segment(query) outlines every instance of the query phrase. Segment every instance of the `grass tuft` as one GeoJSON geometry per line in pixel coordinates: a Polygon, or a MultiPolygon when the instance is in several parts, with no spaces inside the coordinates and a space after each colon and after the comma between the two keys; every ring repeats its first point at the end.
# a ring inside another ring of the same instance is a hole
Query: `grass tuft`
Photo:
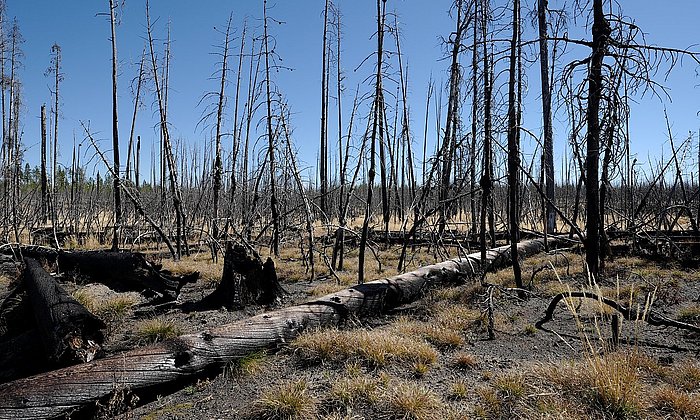
{"type": "Polygon", "coordinates": [[[304,419],[312,418],[316,412],[316,401],[309,391],[308,384],[304,379],[285,383],[264,391],[260,399],[255,402],[257,418],[269,420],[281,420],[304,419]]]}
{"type": "Polygon", "coordinates": [[[154,343],[170,339],[179,336],[181,333],[181,328],[175,322],[158,318],[151,319],[142,322],[137,326],[136,333],[138,341],[148,343],[154,343]]]}
{"type": "Polygon", "coordinates": [[[372,330],[356,330],[344,331],[331,329],[308,332],[301,335],[292,345],[302,358],[317,361],[345,362],[350,359],[356,358],[375,367],[385,366],[391,363],[404,364],[409,363],[413,364],[422,363],[429,366],[437,361],[437,353],[433,347],[421,340],[402,336],[391,332],[372,330]]]}
{"type": "Polygon", "coordinates": [[[421,386],[406,382],[401,382],[392,386],[386,396],[385,410],[388,417],[397,419],[418,420],[429,420],[442,418],[442,414],[445,410],[445,405],[438,395],[431,391],[421,386]]]}

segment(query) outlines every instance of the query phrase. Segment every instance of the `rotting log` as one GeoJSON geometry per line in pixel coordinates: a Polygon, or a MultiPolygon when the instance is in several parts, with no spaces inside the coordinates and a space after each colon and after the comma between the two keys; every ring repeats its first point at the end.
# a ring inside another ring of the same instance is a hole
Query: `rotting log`
{"type": "MultiPolygon", "coordinates": [[[[463,283],[483,269],[479,253],[420,268],[415,271],[358,285],[299,305],[269,312],[194,334],[189,334],[161,343],[129,351],[110,357],[14,381],[0,386],[0,419],[31,419],[64,416],[108,398],[113,392],[127,390],[137,392],[181,379],[245,356],[253,352],[278,347],[294,339],[304,330],[324,326],[337,326],[354,317],[375,314],[416,300],[431,286],[463,283]]],[[[487,251],[485,265],[493,268],[506,266],[510,261],[510,245],[487,251]]],[[[544,240],[538,239],[518,243],[518,251],[522,258],[544,251],[544,240]]],[[[562,237],[549,238],[549,247],[571,242],[562,237]]]]}
{"type": "Polygon", "coordinates": [[[38,247],[22,247],[21,251],[24,256],[46,260],[50,264],[57,264],[61,271],[68,272],[87,277],[96,282],[102,283],[117,291],[140,291],[149,290],[158,294],[165,300],[175,300],[178,296],[181,289],[185,284],[195,282],[200,274],[196,272],[185,275],[175,275],[164,269],[159,265],[148,261],[143,254],[134,252],[94,251],[59,251],[38,247]]]}
{"type": "Polygon", "coordinates": [[[102,331],[106,326],[102,321],[91,313],[87,309],[68,293],[46,272],[38,261],[30,258],[25,258],[25,265],[24,282],[40,336],[50,364],[56,366],[64,366],[91,361],[100,350],[104,338],[102,331]]]}

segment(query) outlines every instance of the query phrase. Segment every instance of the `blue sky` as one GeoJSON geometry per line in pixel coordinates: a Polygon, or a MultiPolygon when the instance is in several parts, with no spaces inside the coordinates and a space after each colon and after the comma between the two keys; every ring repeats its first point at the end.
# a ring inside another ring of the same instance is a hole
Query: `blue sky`
{"type": "MultiPolygon", "coordinates": [[[[108,11],[108,1],[76,0],[61,2],[46,0],[7,0],[7,16],[17,18],[24,38],[24,64],[21,71],[24,93],[23,126],[27,160],[33,165],[38,163],[40,105],[52,101],[49,87],[53,82],[43,74],[49,65],[51,45],[55,42],[62,46],[64,81],[61,86],[60,152],[62,162],[68,163],[74,133],[79,142],[84,136],[79,121],[88,121],[105,149],[109,149],[111,130],[111,53],[108,17],[97,15],[108,11]]],[[[224,29],[229,13],[234,13],[234,36],[240,35],[244,18],[261,33],[262,1],[234,1],[212,0],[197,2],[178,0],[151,0],[151,15],[156,21],[154,30],[161,43],[165,36],[166,24],[170,21],[173,38],[169,119],[173,126],[171,135],[196,146],[211,140],[209,127],[195,127],[205,109],[196,104],[207,91],[217,90],[217,82],[211,78],[217,67],[216,52],[224,37],[216,29],[224,29]]],[[[320,108],[320,79],[322,16],[323,0],[279,1],[270,3],[269,15],[285,23],[271,26],[271,32],[277,39],[277,51],[290,71],[282,70],[272,76],[292,108],[295,144],[306,167],[314,166],[317,152],[320,108]]],[[[417,150],[422,139],[425,93],[430,74],[439,83],[447,78],[448,63],[439,37],[448,35],[454,25],[447,12],[451,1],[388,0],[387,9],[397,12],[402,32],[402,52],[409,69],[413,131],[417,150]]],[[[700,4],[695,0],[654,1],[648,0],[626,0],[621,2],[625,14],[632,17],[647,34],[647,41],[652,44],[681,48],[700,42],[700,4]]],[[[371,89],[364,80],[373,71],[373,59],[354,71],[374,48],[375,2],[370,0],[356,0],[351,2],[339,2],[343,17],[343,66],[346,78],[345,110],[349,110],[355,88],[359,83],[361,94],[371,89]]],[[[136,74],[145,36],[144,0],[126,0],[118,27],[120,136],[125,149],[129,131],[133,101],[130,85],[136,74]]],[[[661,72],[656,79],[669,87],[674,102],[666,103],[675,134],[680,138],[700,128],[700,91],[696,65],[690,60],[685,60],[665,82],[661,72]]],[[[658,157],[666,139],[663,105],[657,98],[637,98],[632,118],[633,150],[642,161],[649,155],[658,157]]],[[[142,136],[144,171],[148,164],[151,140],[158,139],[154,124],[158,113],[151,93],[140,111],[136,132],[142,136]]],[[[525,125],[536,134],[540,132],[538,92],[539,81],[535,66],[528,76],[530,86],[525,109],[525,125]]],[[[559,157],[567,134],[561,126],[556,132],[559,157]]],[[[523,37],[530,39],[536,35],[529,25],[523,37]]],[[[550,8],[561,6],[558,0],[550,0],[550,8]]],[[[336,131],[333,117],[330,122],[331,134],[336,131]]],[[[233,95],[234,85],[228,85],[228,94],[233,95]]],[[[431,120],[431,142],[435,135],[431,120]]],[[[239,49],[235,40],[232,49],[239,49]]]]}

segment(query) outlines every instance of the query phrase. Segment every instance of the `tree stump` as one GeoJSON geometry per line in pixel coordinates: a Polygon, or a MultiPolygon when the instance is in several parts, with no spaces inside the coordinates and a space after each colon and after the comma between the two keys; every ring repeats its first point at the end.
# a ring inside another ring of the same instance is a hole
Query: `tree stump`
{"type": "Polygon", "coordinates": [[[222,306],[229,310],[238,309],[250,304],[265,305],[271,305],[285,293],[278,281],[273,260],[269,258],[263,263],[261,258],[256,251],[243,245],[227,242],[222,277],[220,282],[216,289],[200,302],[205,306],[222,306]]]}

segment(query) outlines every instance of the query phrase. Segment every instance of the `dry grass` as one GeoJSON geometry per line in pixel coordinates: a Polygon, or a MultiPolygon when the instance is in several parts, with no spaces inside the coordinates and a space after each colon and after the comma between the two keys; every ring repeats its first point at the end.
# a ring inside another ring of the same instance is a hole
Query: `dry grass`
{"type": "Polygon", "coordinates": [[[394,332],[374,330],[355,330],[345,331],[331,329],[308,332],[303,334],[293,342],[292,346],[302,358],[312,360],[321,361],[344,362],[351,359],[360,360],[372,366],[379,367],[391,364],[407,364],[415,366],[419,364],[430,366],[437,360],[437,353],[433,347],[421,340],[402,336],[394,332]]]}
{"type": "Polygon", "coordinates": [[[586,355],[585,360],[561,364],[557,366],[553,365],[541,369],[538,373],[545,383],[550,383],[567,397],[576,399],[590,410],[611,418],[633,418],[640,415],[644,406],[642,395],[642,386],[639,372],[642,367],[649,366],[649,359],[637,353],[631,352],[614,352],[602,356],[586,355]]]}
{"type": "Polygon", "coordinates": [[[164,259],[162,262],[164,268],[176,275],[182,275],[189,274],[195,271],[200,273],[200,281],[208,287],[215,287],[220,280],[223,270],[223,257],[219,257],[216,263],[212,262],[210,253],[197,253],[189,256],[184,256],[178,261],[174,261],[170,259],[164,259]]]}
{"type": "Polygon", "coordinates": [[[700,391],[700,364],[697,362],[691,362],[687,361],[685,362],[666,369],[663,376],[668,383],[681,390],[689,392],[695,392],[700,391]]]}
{"type": "Polygon", "coordinates": [[[324,282],[312,288],[308,293],[311,297],[317,297],[324,296],[330,294],[335,293],[348,287],[342,284],[338,284],[335,282],[324,282]]]}
{"type": "Polygon", "coordinates": [[[700,321],[700,305],[695,304],[691,304],[680,309],[676,317],[679,321],[691,323],[696,323],[700,321]]]}
{"type": "Polygon", "coordinates": [[[453,365],[461,369],[468,370],[474,369],[478,364],[477,359],[474,355],[464,352],[457,352],[453,357],[452,361],[453,365]]]}
{"type": "Polygon", "coordinates": [[[132,307],[138,303],[137,299],[133,296],[129,295],[115,295],[104,300],[92,294],[87,290],[83,289],[78,289],[72,295],[75,299],[91,312],[100,318],[108,324],[116,324],[122,322],[128,315],[132,307]]]}
{"type": "Polygon", "coordinates": [[[384,399],[384,403],[382,408],[387,417],[396,419],[417,420],[429,420],[442,418],[447,409],[445,404],[439,396],[425,387],[408,382],[399,382],[397,383],[392,383],[384,399]]]}
{"type": "Polygon", "coordinates": [[[310,393],[307,381],[302,379],[284,383],[267,390],[263,392],[261,398],[254,403],[257,418],[269,420],[278,420],[309,419],[316,414],[316,400],[310,393]]]}
{"type": "Polygon", "coordinates": [[[140,322],[136,327],[135,334],[138,341],[144,343],[155,343],[176,337],[180,335],[182,331],[180,326],[176,322],[159,318],[152,319],[140,322]]]}
{"type": "Polygon", "coordinates": [[[330,392],[332,400],[347,408],[352,406],[361,401],[373,405],[378,402],[386,384],[382,378],[375,378],[364,374],[360,374],[340,378],[332,383],[330,392]]]}
{"type": "Polygon", "coordinates": [[[654,391],[651,398],[653,403],[653,408],[657,410],[659,417],[677,418],[684,419],[695,419],[700,418],[700,396],[697,394],[691,394],[677,390],[669,386],[662,386],[654,391]]]}
{"type": "Polygon", "coordinates": [[[256,352],[250,353],[243,357],[235,360],[231,362],[225,367],[224,372],[228,377],[238,377],[254,375],[263,371],[265,364],[267,355],[265,351],[260,351],[256,352]]]}
{"type": "Polygon", "coordinates": [[[450,398],[459,400],[460,399],[464,399],[468,396],[469,392],[469,387],[465,381],[460,379],[452,383],[450,387],[450,398]]]}
{"type": "Polygon", "coordinates": [[[452,328],[446,327],[438,323],[413,321],[403,317],[394,324],[394,328],[402,334],[409,336],[417,335],[439,348],[453,348],[461,346],[464,342],[464,338],[461,332],[452,328]]]}

